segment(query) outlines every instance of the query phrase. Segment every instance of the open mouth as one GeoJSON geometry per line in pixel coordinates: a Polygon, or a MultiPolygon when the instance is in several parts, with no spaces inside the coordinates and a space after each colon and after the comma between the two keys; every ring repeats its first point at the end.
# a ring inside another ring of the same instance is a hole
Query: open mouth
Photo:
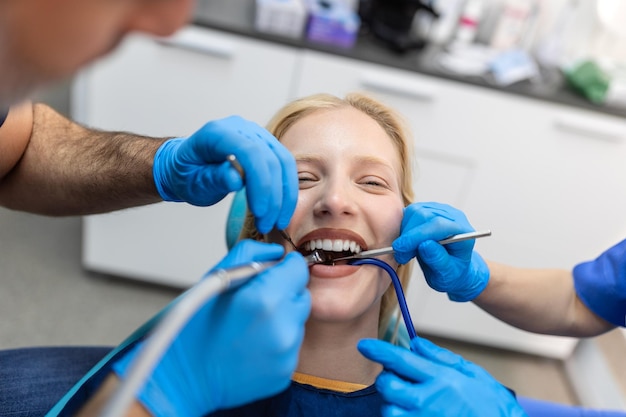
{"type": "Polygon", "coordinates": [[[359,253],[363,250],[360,245],[354,241],[343,239],[315,239],[304,243],[298,250],[305,256],[314,252],[318,253],[324,264],[334,264],[334,260],[351,256],[359,253]]]}

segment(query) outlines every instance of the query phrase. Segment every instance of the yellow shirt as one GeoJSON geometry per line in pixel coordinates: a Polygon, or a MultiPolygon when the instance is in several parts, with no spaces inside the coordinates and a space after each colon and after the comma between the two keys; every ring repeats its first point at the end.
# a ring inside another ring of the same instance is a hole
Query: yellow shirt
{"type": "Polygon", "coordinates": [[[324,378],[295,372],[292,378],[292,380],[299,383],[313,386],[317,388],[330,390],[338,392],[349,393],[364,389],[367,385],[352,383],[324,378]]]}

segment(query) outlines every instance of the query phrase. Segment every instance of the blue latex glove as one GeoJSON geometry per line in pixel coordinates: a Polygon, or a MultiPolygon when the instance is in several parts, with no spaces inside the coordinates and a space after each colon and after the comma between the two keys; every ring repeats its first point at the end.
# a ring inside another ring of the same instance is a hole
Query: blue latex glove
{"type": "Polygon", "coordinates": [[[287,227],[297,204],[298,180],[295,160],[289,151],[273,136],[265,129],[254,123],[237,116],[232,116],[224,119],[209,122],[187,139],[179,138],[166,141],[158,150],[154,158],[153,175],[158,192],[165,201],[184,201],[197,206],[206,206],[220,202],[229,192],[241,190],[245,181],[248,206],[255,217],[257,229],[262,233],[267,233],[275,226],[281,230],[287,227]],[[229,154],[234,154],[244,171],[244,180],[226,159],[229,154]]]}
{"type": "Polygon", "coordinates": [[[379,340],[371,339],[361,340],[358,345],[359,351],[370,360],[381,363],[384,369],[376,381],[376,387],[385,401],[382,410],[383,417],[418,416],[462,417],[519,417],[527,416],[511,392],[480,367],[447,350],[443,349],[424,339],[418,337],[411,340],[411,351],[379,340]]]}
{"type": "Polygon", "coordinates": [[[607,321],[617,326],[626,327],[626,241],[625,239],[607,250],[594,260],[578,264],[573,270],[574,284],[577,295],[589,309],[607,321]]]}
{"type": "Polygon", "coordinates": [[[441,245],[436,242],[456,234],[465,233],[474,231],[466,217],[461,211],[449,205],[432,202],[426,203],[414,203],[405,208],[402,222],[400,235],[392,244],[397,262],[404,264],[416,257],[430,287],[440,292],[446,292],[452,301],[470,301],[479,295],[486,287],[489,279],[489,271],[486,264],[479,254],[473,251],[475,240],[470,240],[453,243],[446,245],[441,245]]]}
{"type": "MultiPolygon", "coordinates": [[[[306,287],[308,280],[308,268],[302,256],[295,252],[289,254],[276,266],[260,274],[242,286],[212,299],[191,319],[172,344],[139,395],[139,399],[154,416],[199,417],[219,409],[233,407],[278,393],[288,387],[298,361],[298,356],[304,333],[304,325],[311,308],[310,295],[306,287]]],[[[215,268],[226,268],[253,261],[278,260],[285,251],[280,245],[243,240],[215,268]]],[[[141,353],[143,343],[139,343],[119,361],[114,364],[114,371],[122,378],[127,375],[133,359],[141,353]]]]}

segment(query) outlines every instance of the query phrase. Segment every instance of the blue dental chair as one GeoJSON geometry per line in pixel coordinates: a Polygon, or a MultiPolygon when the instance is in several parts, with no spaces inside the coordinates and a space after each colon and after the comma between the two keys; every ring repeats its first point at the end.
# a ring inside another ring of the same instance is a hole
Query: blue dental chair
{"type": "MultiPolygon", "coordinates": [[[[97,389],[110,370],[110,365],[153,327],[168,310],[169,305],[138,329],[121,344],[115,348],[105,347],[60,347],[19,349],[4,351],[0,351],[0,417],[72,416],[97,389]]],[[[518,396],[518,400],[529,417],[626,417],[626,411],[605,411],[561,404],[518,396]]],[[[237,241],[245,216],[246,210],[245,193],[239,191],[234,197],[227,221],[226,232],[226,240],[228,248],[232,247],[237,241]]],[[[398,345],[408,347],[409,336],[404,326],[399,326],[398,345]]],[[[391,323],[387,335],[391,335],[395,324],[391,323]]]]}

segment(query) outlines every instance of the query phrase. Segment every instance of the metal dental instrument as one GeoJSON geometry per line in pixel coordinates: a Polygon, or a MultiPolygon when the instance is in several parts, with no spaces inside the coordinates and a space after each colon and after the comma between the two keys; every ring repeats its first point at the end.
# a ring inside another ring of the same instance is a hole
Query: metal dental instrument
{"type": "Polygon", "coordinates": [[[491,230],[484,230],[482,231],[478,231],[460,234],[454,235],[448,238],[438,241],[439,244],[444,245],[457,242],[489,236],[491,235],[491,230]]]}
{"type": "MultiPolygon", "coordinates": [[[[369,258],[394,253],[393,247],[386,247],[384,248],[374,249],[343,257],[333,259],[331,256],[327,256],[327,254],[317,250],[306,256],[305,257],[309,265],[327,262],[332,262],[355,259],[369,258]]],[[[454,235],[448,238],[439,241],[437,242],[443,245],[482,237],[491,236],[491,230],[485,230],[481,231],[478,231],[454,235]]]]}
{"type": "Polygon", "coordinates": [[[315,264],[323,263],[331,260],[329,259],[323,259],[325,258],[318,249],[310,254],[304,257],[308,265],[311,266],[315,264]]]}
{"type": "Polygon", "coordinates": [[[245,174],[243,169],[241,165],[234,154],[229,154],[226,158],[231,165],[238,173],[243,181],[245,181],[245,174]]]}
{"type": "MultiPolygon", "coordinates": [[[[325,262],[326,260],[322,258],[322,254],[317,250],[304,257],[308,265],[310,266],[314,264],[321,263],[325,262]]],[[[298,249],[293,241],[290,237],[284,230],[280,230],[279,232],[284,239],[289,242],[295,251],[298,251],[298,249]]]]}
{"type": "Polygon", "coordinates": [[[279,231],[279,232],[282,238],[286,240],[293,248],[294,250],[298,251],[298,250],[295,244],[291,238],[287,233],[286,231],[282,230],[279,231]]]}

